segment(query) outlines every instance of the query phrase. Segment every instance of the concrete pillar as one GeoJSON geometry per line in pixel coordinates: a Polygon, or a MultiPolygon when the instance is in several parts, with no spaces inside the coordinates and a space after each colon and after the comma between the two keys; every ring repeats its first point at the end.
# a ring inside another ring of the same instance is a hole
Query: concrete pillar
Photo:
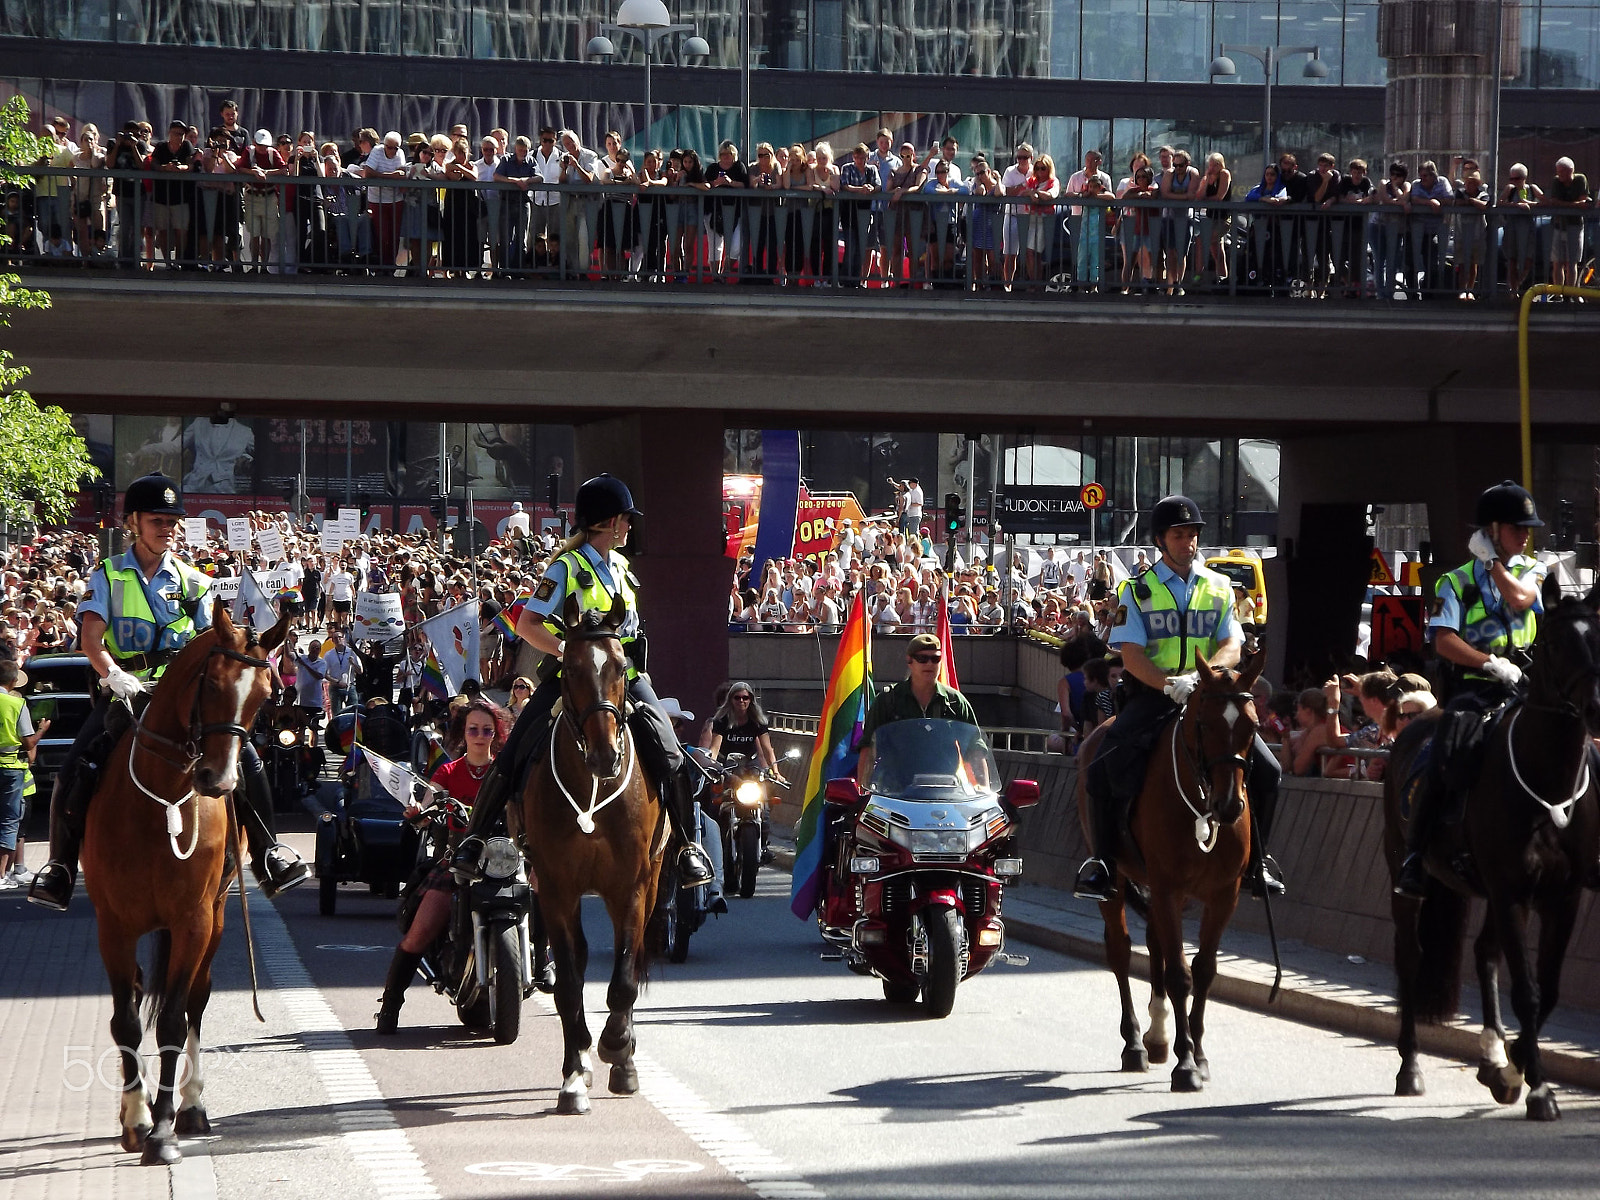
{"type": "MultiPolygon", "coordinates": [[[[1277,684],[1302,665],[1287,660],[1287,646],[1307,641],[1293,611],[1291,577],[1296,570],[1307,570],[1316,578],[1335,547],[1322,544],[1305,519],[1308,506],[1426,503],[1434,567],[1423,575],[1427,595],[1438,573],[1464,562],[1477,497],[1485,487],[1517,473],[1519,450],[1514,430],[1498,426],[1435,425],[1286,438],[1281,442],[1278,555],[1266,563],[1270,621],[1268,675],[1277,684]]],[[[1341,613],[1338,628],[1312,631],[1327,642],[1353,649],[1361,600],[1357,594],[1352,611],[1341,613]]],[[[1348,596],[1358,590],[1342,575],[1327,582],[1348,596]]]]}
{"type": "Polygon", "coordinates": [[[734,563],[724,555],[721,515],[721,485],[723,466],[723,423],[721,413],[671,410],[613,418],[576,426],[576,471],[580,481],[606,470],[627,482],[643,515],[625,552],[630,557],[642,587],[641,608],[650,645],[649,671],[658,696],[673,696],[698,716],[707,711],[715,686],[724,681],[728,667],[727,608],[734,563]]]}
{"type": "MultiPolygon", "coordinates": [[[[1428,158],[1434,160],[1442,177],[1452,178],[1451,161],[1456,156],[1474,156],[1487,170],[1490,147],[1496,0],[1383,0],[1380,11],[1379,49],[1388,61],[1385,142],[1389,156],[1407,160],[1414,176],[1419,163],[1428,158]]],[[[1515,0],[1503,0],[1502,77],[1515,77],[1520,55],[1520,4],[1515,0]]]]}

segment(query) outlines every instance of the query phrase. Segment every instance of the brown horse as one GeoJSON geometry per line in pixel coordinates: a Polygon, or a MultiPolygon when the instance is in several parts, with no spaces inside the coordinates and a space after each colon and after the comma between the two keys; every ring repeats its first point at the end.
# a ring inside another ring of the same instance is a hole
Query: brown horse
{"type": "MultiPolygon", "coordinates": [[[[1221,937],[1237,905],[1241,874],[1250,854],[1252,827],[1245,781],[1247,756],[1259,724],[1250,688],[1262,669],[1265,654],[1257,653],[1238,672],[1214,668],[1197,655],[1199,683],[1177,719],[1160,732],[1127,824],[1131,839],[1117,847],[1118,882],[1115,898],[1101,903],[1108,963],[1116,976],[1122,1005],[1123,1071],[1144,1071],[1167,1060],[1169,1001],[1175,1032],[1173,1091],[1198,1092],[1209,1079],[1209,1066],[1202,1047],[1206,998],[1216,972],[1216,956],[1221,937]],[[1148,888],[1147,943],[1151,972],[1150,1029],[1141,1042],[1130,990],[1131,943],[1124,904],[1139,901],[1129,882],[1148,888]],[[1201,901],[1203,913],[1192,973],[1184,954],[1182,911],[1189,897],[1201,901]],[[1185,1009],[1192,989],[1192,1010],[1185,1009]]],[[[1078,804],[1086,836],[1088,829],[1087,766],[1098,749],[1103,731],[1096,729],[1079,750],[1078,804]]]]}
{"type": "Polygon", "coordinates": [[[584,1014],[582,993],[588,953],[579,910],[582,896],[592,892],[602,896],[614,930],[614,966],[606,1001],[611,1014],[599,1040],[599,1057],[611,1066],[608,1088],[616,1094],[637,1092],[633,1008],[649,967],[646,927],[654,908],[667,838],[666,815],[654,785],[645,775],[627,719],[627,665],[618,634],[628,610],[620,596],[609,613],[579,613],[576,600],[568,600],[560,709],[553,721],[549,751],[528,775],[521,806],[527,860],[538,883],[539,901],[556,966],[555,1002],[563,1025],[564,1054],[557,1112],[576,1115],[589,1111],[591,1035],[584,1014]]]}
{"type": "Polygon", "coordinates": [[[97,915],[99,947],[114,1001],[110,1030],[122,1061],[121,1144],[127,1150],[142,1149],[146,1166],[179,1161],[178,1136],[208,1133],[199,1056],[200,1025],[211,987],[210,967],[222,935],[226,888],[236,866],[226,866],[231,818],[228,799],[238,780],[239,746],[271,686],[267,655],[282,639],[288,622],[282,620],[258,642],[252,631],[234,625],[220,599],[213,608],[213,628],[196,636],[170,663],[138,722],[116,741],[88,812],[82,850],[84,881],[97,915]],[[153,1106],[142,1075],[139,1007],[145,997],[160,1052],[159,1082],[153,1106]],[[148,976],[137,962],[138,940],[155,932],[155,955],[148,976]],[[179,1058],[187,1055],[180,1106],[175,1103],[179,1058]]]}

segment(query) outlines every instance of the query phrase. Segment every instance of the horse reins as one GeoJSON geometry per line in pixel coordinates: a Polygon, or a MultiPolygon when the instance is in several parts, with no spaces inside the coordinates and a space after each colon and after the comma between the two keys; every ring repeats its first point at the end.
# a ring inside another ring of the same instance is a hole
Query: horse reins
{"type": "Polygon", "coordinates": [[[212,646],[196,671],[196,685],[191,705],[187,740],[182,742],[151,730],[143,723],[149,707],[136,719],[128,757],[129,778],[140,791],[165,809],[167,832],[172,852],[179,861],[187,861],[192,855],[198,843],[199,821],[195,821],[187,849],[180,850],[178,841],[183,825],[182,808],[197,794],[192,786],[177,800],[169,800],[153,791],[138,777],[134,762],[136,751],[141,748],[179,771],[182,778],[191,779],[194,765],[201,757],[199,742],[210,735],[223,734],[242,741],[249,737],[249,731],[236,721],[200,724],[199,715],[200,704],[206,686],[212,683],[209,672],[210,659],[216,656],[240,662],[256,669],[270,669],[270,662],[227,647],[212,646]],[[185,761],[181,762],[145,744],[144,738],[175,749],[185,756],[185,761]]]}
{"type": "MultiPolygon", "coordinates": [[[[587,836],[595,831],[594,814],[609,805],[625,792],[631,782],[637,758],[631,731],[619,706],[603,698],[598,699],[575,718],[566,702],[564,687],[561,718],[571,727],[575,745],[586,759],[589,746],[582,730],[593,717],[608,712],[616,718],[619,730],[620,752],[626,764],[626,770],[620,773],[620,781],[615,789],[603,799],[598,799],[600,779],[590,772],[591,791],[587,807],[581,807],[561,776],[555,749],[555,737],[561,721],[552,724],[550,739],[550,770],[560,792],[576,813],[579,830],[587,836]]],[[[619,632],[602,629],[586,629],[569,634],[569,638],[584,641],[621,640],[619,632]]]]}
{"type": "Polygon", "coordinates": [[[1588,789],[1590,781],[1588,738],[1588,730],[1584,707],[1571,699],[1569,694],[1576,685],[1593,679],[1600,674],[1600,667],[1591,662],[1572,673],[1555,692],[1559,702],[1549,703],[1527,697],[1513,709],[1507,721],[1506,736],[1507,760],[1514,779],[1526,794],[1547,811],[1555,828],[1560,831],[1568,826],[1574,806],[1588,789]],[[1573,792],[1563,801],[1553,803],[1545,800],[1525,779],[1517,762],[1514,741],[1515,726],[1523,708],[1532,708],[1556,713],[1584,724],[1585,738],[1573,792]]]}
{"type": "MultiPolygon", "coordinates": [[[[1180,719],[1173,729],[1171,745],[1171,760],[1175,788],[1181,801],[1195,818],[1195,839],[1201,851],[1208,854],[1214,849],[1222,824],[1209,813],[1211,803],[1208,795],[1207,774],[1208,768],[1225,762],[1241,770],[1247,768],[1248,760],[1242,755],[1234,754],[1225,759],[1212,760],[1182,739],[1183,721],[1180,713],[1180,719]],[[1196,780],[1196,787],[1207,810],[1203,812],[1192,803],[1184,787],[1178,760],[1178,751],[1180,743],[1196,780]]],[[[1242,703],[1255,701],[1252,694],[1243,692],[1233,693],[1208,693],[1203,698],[1207,700],[1224,700],[1242,703]]]]}

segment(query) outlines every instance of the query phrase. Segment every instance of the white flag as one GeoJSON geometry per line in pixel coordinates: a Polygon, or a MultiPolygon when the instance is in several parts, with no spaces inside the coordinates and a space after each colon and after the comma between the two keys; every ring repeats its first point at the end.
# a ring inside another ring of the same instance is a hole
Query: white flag
{"type": "Polygon", "coordinates": [[[458,695],[466,679],[478,679],[480,671],[479,644],[479,606],[477,600],[472,600],[441,613],[415,627],[429,639],[449,691],[458,695]]]}
{"type": "Polygon", "coordinates": [[[380,786],[402,804],[414,801],[424,807],[438,796],[445,794],[443,790],[424,780],[408,768],[385,758],[363,745],[358,745],[359,753],[366,760],[374,778],[380,786]]]}
{"type": "Polygon", "coordinates": [[[263,588],[255,572],[247,571],[240,578],[238,592],[234,599],[230,615],[236,624],[251,625],[258,634],[270,629],[277,623],[278,617],[275,605],[263,588]]]}

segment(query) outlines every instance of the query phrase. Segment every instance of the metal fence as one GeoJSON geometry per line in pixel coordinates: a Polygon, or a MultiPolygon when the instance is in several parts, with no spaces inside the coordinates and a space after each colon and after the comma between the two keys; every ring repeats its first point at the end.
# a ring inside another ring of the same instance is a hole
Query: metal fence
{"type": "Polygon", "coordinates": [[[33,186],[6,189],[4,206],[10,265],[324,276],[529,285],[625,284],[686,287],[731,282],[819,290],[857,288],[1041,295],[1116,294],[1387,301],[1424,298],[1509,299],[1558,271],[1579,281],[1591,276],[1600,212],[1448,208],[1427,215],[1364,205],[1327,208],[1227,201],[1175,206],[1171,200],[1074,197],[1060,202],[925,191],[899,197],[805,191],[493,182],[154,172],[35,168],[33,186]]]}

